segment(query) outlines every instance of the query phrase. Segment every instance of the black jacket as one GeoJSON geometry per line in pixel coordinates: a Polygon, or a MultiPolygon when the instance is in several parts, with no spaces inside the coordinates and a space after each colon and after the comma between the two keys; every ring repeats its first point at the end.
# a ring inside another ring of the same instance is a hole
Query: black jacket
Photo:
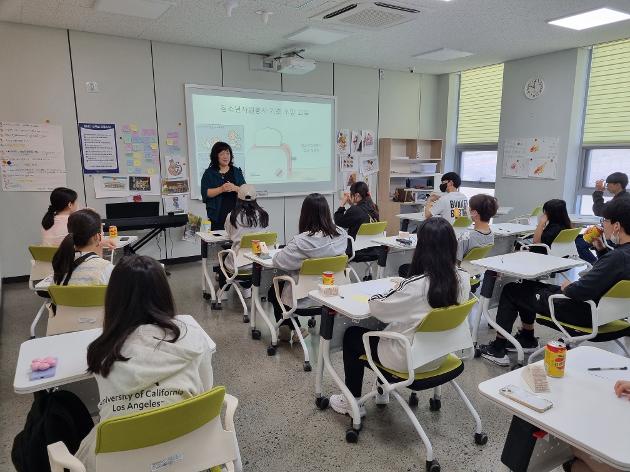
{"type": "Polygon", "coordinates": [[[364,223],[368,223],[371,221],[378,221],[379,215],[368,201],[362,200],[356,205],[352,205],[346,211],[345,207],[339,207],[334,214],[334,221],[336,225],[345,229],[352,238],[355,238],[360,226],[364,223]]]}
{"type": "Polygon", "coordinates": [[[570,284],[564,290],[564,294],[568,297],[575,300],[582,301],[592,300],[598,303],[602,296],[619,281],[624,280],[630,280],[630,243],[617,246],[614,250],[608,252],[598,259],[598,260],[588,272],[577,281],[570,284]]]}
{"type": "MultiPolygon", "coordinates": [[[[602,213],[605,202],[604,203],[603,191],[595,191],[592,195],[593,200],[593,204],[592,208],[593,212],[596,216],[602,216],[602,213]]],[[[630,198],[630,193],[629,193],[624,190],[614,196],[613,199],[621,198],[622,199],[630,198]]]]}

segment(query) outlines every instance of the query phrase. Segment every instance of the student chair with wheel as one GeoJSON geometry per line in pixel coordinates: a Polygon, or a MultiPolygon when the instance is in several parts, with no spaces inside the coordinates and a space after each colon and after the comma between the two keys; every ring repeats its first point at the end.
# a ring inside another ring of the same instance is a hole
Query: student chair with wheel
{"type": "Polygon", "coordinates": [[[251,267],[252,261],[246,258],[244,254],[252,254],[252,241],[257,240],[264,242],[270,248],[275,247],[277,243],[277,232],[261,232],[242,235],[240,247],[237,254],[233,249],[225,249],[218,252],[219,269],[227,280],[217,293],[217,301],[212,303],[212,309],[221,310],[221,301],[224,294],[233,286],[236,291],[237,295],[243,308],[243,323],[249,323],[249,314],[248,310],[239,281],[251,281],[252,275],[251,267]],[[229,261],[231,266],[225,263],[229,261]]]}
{"type": "Polygon", "coordinates": [[[480,445],[486,444],[488,437],[483,431],[481,419],[464,392],[454,380],[464,371],[464,362],[452,352],[463,350],[472,350],[473,346],[470,332],[465,321],[478,299],[473,297],[465,303],[444,308],[433,309],[416,328],[412,344],[405,335],[396,332],[380,331],[367,332],[363,336],[363,342],[367,354],[361,357],[369,368],[374,371],[378,378],[374,389],[358,400],[360,405],[379,394],[389,393],[396,399],[413,425],[426,449],[426,470],[432,472],[440,472],[440,466],[434,455],[432,445],[420,422],[410,407],[418,405],[417,391],[433,389],[433,394],[429,401],[429,410],[438,411],[441,407],[441,386],[448,383],[452,386],[474,419],[475,425],[474,442],[480,445]],[[395,371],[375,362],[372,356],[369,341],[371,337],[396,340],[405,348],[408,369],[404,372],[395,371]],[[417,368],[438,359],[443,359],[441,365],[432,371],[416,373],[417,368]],[[400,393],[403,389],[411,389],[412,393],[408,403],[402,397],[400,393]]]}
{"type": "MultiPolygon", "coordinates": [[[[308,293],[313,290],[317,290],[322,282],[322,273],[326,271],[334,272],[335,285],[346,285],[351,283],[347,267],[348,261],[348,255],[343,255],[332,257],[308,259],[304,260],[300,269],[297,283],[292,277],[287,275],[277,276],[273,278],[274,291],[282,311],[282,318],[274,324],[276,331],[285,320],[290,320],[294,331],[298,337],[304,353],[304,371],[311,371],[310,356],[305,342],[296,320],[298,316],[305,316],[310,317],[308,327],[315,327],[315,316],[321,315],[321,307],[308,297],[308,293]],[[292,298],[291,304],[288,308],[282,303],[280,281],[290,285],[292,298]]],[[[268,349],[268,355],[274,355],[277,347],[272,345],[268,349]]]]}
{"type": "Polygon", "coordinates": [[[29,250],[32,257],[31,262],[31,268],[28,285],[30,290],[35,291],[37,295],[43,298],[44,300],[33,321],[30,327],[30,337],[35,338],[35,328],[50,302],[50,298],[47,290],[35,288],[37,283],[53,273],[52,260],[58,248],[53,246],[30,245],[29,250]]]}
{"type": "MultiPolygon", "coordinates": [[[[537,314],[536,322],[561,332],[567,347],[576,347],[585,341],[596,342],[614,341],[624,352],[626,356],[630,358],[630,352],[624,342],[624,338],[630,335],[630,323],[627,319],[630,315],[630,280],[623,280],[616,283],[600,300],[598,304],[591,300],[586,302],[590,305],[592,321],[591,326],[581,326],[558,320],[555,315],[555,301],[569,298],[562,294],[550,295],[549,300],[550,316],[537,314]]],[[[544,346],[530,355],[529,363],[533,362],[544,350],[544,346]]]]}
{"type": "MultiPolygon", "coordinates": [[[[225,392],[225,387],[218,386],[202,394],[180,402],[150,410],[107,419],[96,426],[96,472],[141,471],[176,470],[180,472],[195,472],[205,470],[219,472],[223,464],[228,471],[242,471],[240,453],[234,426],[234,414],[239,400],[225,392]],[[226,405],[225,426],[221,422],[220,414],[223,405],[226,405]]],[[[48,445],[48,454],[52,472],[85,472],[85,466],[70,453],[62,441],[48,445]]]]}
{"type": "Polygon", "coordinates": [[[360,226],[353,243],[355,255],[350,262],[363,263],[367,266],[362,280],[371,280],[373,277],[373,263],[378,261],[382,250],[381,246],[373,242],[373,238],[384,237],[387,224],[387,221],[378,222],[364,223],[360,226]]]}
{"type": "Polygon", "coordinates": [[[102,327],[105,296],[107,285],[66,286],[52,285],[47,288],[55,309],[49,313],[46,335],[51,335],[102,327]]]}

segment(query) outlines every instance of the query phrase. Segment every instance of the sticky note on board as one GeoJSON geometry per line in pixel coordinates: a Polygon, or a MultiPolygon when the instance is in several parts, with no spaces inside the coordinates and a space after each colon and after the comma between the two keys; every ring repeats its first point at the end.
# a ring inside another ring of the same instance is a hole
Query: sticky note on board
{"type": "Polygon", "coordinates": [[[179,136],[179,132],[175,131],[176,132],[168,132],[167,134],[167,138],[178,138],[179,136]]]}
{"type": "Polygon", "coordinates": [[[141,160],[138,159],[134,159],[133,162],[133,166],[137,167],[141,166],[141,160]]]}
{"type": "Polygon", "coordinates": [[[166,144],[170,146],[174,144],[174,140],[172,139],[167,139],[166,142],[166,144]]]}
{"type": "Polygon", "coordinates": [[[157,143],[151,143],[150,147],[151,147],[152,150],[157,150],[158,148],[158,147],[157,143]]]}
{"type": "Polygon", "coordinates": [[[138,132],[139,127],[138,126],[137,124],[130,124],[129,126],[130,130],[134,132],[138,132]]]}
{"type": "Polygon", "coordinates": [[[130,135],[124,135],[123,138],[123,142],[126,144],[128,144],[132,142],[132,139],[130,135]]]}
{"type": "Polygon", "coordinates": [[[148,168],[147,171],[148,174],[151,175],[155,174],[156,172],[154,168],[148,168]]]}

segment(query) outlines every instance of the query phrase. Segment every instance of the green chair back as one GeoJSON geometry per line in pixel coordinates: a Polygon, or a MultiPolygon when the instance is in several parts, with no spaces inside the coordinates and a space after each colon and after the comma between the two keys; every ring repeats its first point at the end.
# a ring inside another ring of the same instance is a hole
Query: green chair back
{"type": "Polygon", "coordinates": [[[490,245],[474,247],[464,255],[463,261],[472,261],[484,258],[492,249],[495,246],[491,244],[490,245]]]}
{"type": "Polygon", "coordinates": [[[532,217],[541,215],[543,211],[543,207],[541,206],[536,206],[532,211],[530,215],[532,217]]]}
{"type": "Polygon", "coordinates": [[[623,280],[618,282],[604,295],[605,297],[630,299],[630,280],[623,280]]]}
{"type": "Polygon", "coordinates": [[[465,216],[459,216],[461,217],[456,217],[453,223],[453,227],[464,227],[464,228],[469,226],[472,224],[472,220],[469,217],[465,216]]]}
{"type": "Polygon", "coordinates": [[[364,223],[360,226],[356,236],[363,235],[367,236],[380,235],[385,231],[387,224],[386,220],[381,222],[364,223]]]}
{"type": "Polygon", "coordinates": [[[51,262],[58,248],[56,246],[52,246],[30,245],[29,250],[33,259],[33,260],[45,262],[51,262]]]}
{"type": "Polygon", "coordinates": [[[428,314],[416,328],[416,332],[438,332],[453,329],[460,325],[466,318],[478,300],[474,296],[463,304],[450,306],[449,307],[433,309],[428,314]]]}
{"type": "Polygon", "coordinates": [[[325,271],[330,271],[334,273],[342,272],[347,267],[348,257],[347,255],[334,256],[336,257],[318,258],[308,259],[303,261],[300,271],[300,275],[320,275],[325,271]]]}
{"type": "Polygon", "coordinates": [[[151,410],[110,418],[100,423],[97,427],[97,434],[95,450],[96,454],[128,451],[152,446],[174,440],[195,430],[211,421],[220,414],[225,394],[225,387],[218,386],[202,394],[180,402],[151,410]]]}
{"type": "Polygon", "coordinates": [[[560,232],[553,241],[552,245],[556,243],[569,243],[574,242],[580,233],[582,228],[574,228],[572,229],[565,229],[560,232]]]}
{"type": "Polygon", "coordinates": [[[52,285],[48,287],[48,291],[54,304],[60,306],[85,307],[104,306],[107,285],[79,286],[68,285],[68,286],[52,285]]]}
{"type": "Polygon", "coordinates": [[[251,248],[252,242],[254,240],[258,240],[266,243],[268,247],[276,245],[277,239],[277,232],[261,232],[259,233],[251,233],[243,235],[241,239],[241,248],[251,248]]]}

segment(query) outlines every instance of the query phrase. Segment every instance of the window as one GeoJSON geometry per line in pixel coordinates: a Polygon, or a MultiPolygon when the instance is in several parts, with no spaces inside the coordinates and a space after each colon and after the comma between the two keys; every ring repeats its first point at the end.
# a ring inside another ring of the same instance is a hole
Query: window
{"type": "Polygon", "coordinates": [[[462,179],[462,192],[469,196],[479,193],[487,193],[493,195],[496,178],[497,152],[501,106],[503,74],[503,64],[499,64],[461,72],[460,87],[457,138],[457,156],[459,173],[462,179]]]}
{"type": "Polygon", "coordinates": [[[613,172],[620,171],[630,175],[630,66],[630,39],[627,39],[593,46],[588,94],[584,125],[582,170],[577,191],[577,208],[581,214],[592,214],[592,194],[596,180],[605,178],[613,172]]]}

